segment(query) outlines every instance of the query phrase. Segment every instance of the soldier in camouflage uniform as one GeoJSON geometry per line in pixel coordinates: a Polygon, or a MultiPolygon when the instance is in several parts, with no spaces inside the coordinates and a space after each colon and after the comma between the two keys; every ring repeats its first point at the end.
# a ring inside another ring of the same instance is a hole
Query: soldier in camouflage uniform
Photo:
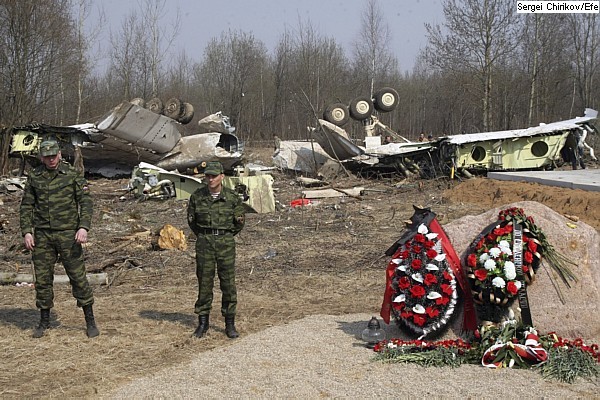
{"type": "Polygon", "coordinates": [[[199,317],[199,324],[193,335],[200,338],[207,332],[209,325],[209,316],[212,304],[215,268],[219,278],[222,295],[221,313],[225,319],[225,327],[226,335],[230,338],[237,338],[239,335],[235,327],[235,318],[237,299],[235,280],[235,243],[234,236],[241,231],[244,225],[244,208],[241,198],[232,190],[223,186],[222,181],[224,177],[222,165],[218,162],[208,162],[205,171],[205,183],[192,194],[190,198],[187,211],[188,223],[192,231],[197,235],[196,248],[196,270],[199,286],[198,298],[195,304],[195,312],[199,317]]]}
{"type": "Polygon", "coordinates": [[[90,228],[92,213],[92,203],[87,182],[82,175],[62,159],[59,144],[54,140],[44,140],[40,146],[41,165],[32,170],[26,184],[20,208],[20,226],[26,248],[31,251],[35,274],[36,305],[40,310],[40,322],[33,332],[33,337],[40,338],[49,326],[50,310],[53,306],[54,293],[53,289],[54,267],[59,255],[70,281],[73,295],[77,301],[77,305],[83,308],[86,324],[86,333],[89,338],[100,335],[95,323],[92,306],[94,301],[92,290],[87,280],[83,258],[82,243],[87,242],[87,233],[90,228]]]}

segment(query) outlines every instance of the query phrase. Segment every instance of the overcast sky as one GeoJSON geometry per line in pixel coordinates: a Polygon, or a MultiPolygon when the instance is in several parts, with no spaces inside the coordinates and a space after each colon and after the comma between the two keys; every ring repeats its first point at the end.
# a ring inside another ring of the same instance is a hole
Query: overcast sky
{"type": "MultiPolygon", "coordinates": [[[[195,61],[199,61],[209,40],[230,29],[253,33],[255,38],[262,41],[271,54],[282,33],[287,29],[292,31],[299,26],[299,19],[304,24],[310,21],[314,29],[326,37],[333,37],[351,56],[352,44],[358,37],[361,26],[361,14],[365,11],[366,1],[360,0],[166,0],[165,15],[160,23],[167,24],[174,21],[177,8],[180,13],[180,32],[177,40],[178,46],[185,47],[187,55],[195,61]]],[[[425,23],[443,23],[442,6],[440,0],[377,0],[378,5],[389,28],[392,36],[391,49],[397,57],[403,71],[411,70],[419,51],[426,43],[425,23]]],[[[124,17],[134,10],[140,9],[138,0],[92,0],[94,9],[102,7],[107,17],[105,31],[99,38],[105,49],[108,45],[109,29],[118,32],[124,17]]]]}

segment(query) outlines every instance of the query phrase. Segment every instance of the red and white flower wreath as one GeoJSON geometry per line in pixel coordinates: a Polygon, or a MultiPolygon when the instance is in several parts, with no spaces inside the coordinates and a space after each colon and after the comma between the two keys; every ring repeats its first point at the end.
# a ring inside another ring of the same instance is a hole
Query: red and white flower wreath
{"type": "Polygon", "coordinates": [[[446,327],[455,310],[458,299],[458,295],[455,276],[446,259],[446,254],[443,253],[441,242],[438,238],[438,233],[430,232],[426,225],[422,224],[417,227],[417,233],[398,248],[389,265],[396,264],[395,272],[392,279],[392,312],[400,328],[405,328],[412,334],[417,336],[421,339],[446,327]]]}

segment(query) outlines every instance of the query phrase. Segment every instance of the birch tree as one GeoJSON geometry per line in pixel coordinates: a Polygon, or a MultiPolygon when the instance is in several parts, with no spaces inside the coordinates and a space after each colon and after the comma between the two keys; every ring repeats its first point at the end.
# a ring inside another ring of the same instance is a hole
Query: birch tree
{"type": "Polygon", "coordinates": [[[469,72],[479,83],[479,92],[482,108],[482,121],[483,131],[488,131],[493,128],[492,124],[494,111],[492,107],[494,69],[513,53],[517,43],[516,39],[514,12],[514,4],[503,0],[443,0],[443,9],[445,21],[442,25],[426,24],[428,40],[425,55],[426,59],[433,67],[443,71],[458,71],[469,72]]]}

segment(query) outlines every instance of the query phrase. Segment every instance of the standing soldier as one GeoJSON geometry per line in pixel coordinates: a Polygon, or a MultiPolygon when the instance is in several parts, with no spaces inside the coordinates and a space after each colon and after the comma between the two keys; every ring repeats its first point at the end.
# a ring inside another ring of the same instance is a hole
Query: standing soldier
{"type": "Polygon", "coordinates": [[[196,274],[198,279],[199,289],[198,297],[195,306],[195,313],[198,314],[199,324],[193,335],[199,339],[206,333],[209,327],[209,316],[212,304],[215,268],[218,274],[222,296],[221,313],[225,319],[225,333],[230,338],[237,338],[239,335],[235,327],[235,319],[237,300],[237,296],[235,280],[235,243],[234,236],[242,230],[245,218],[244,214],[245,210],[241,198],[232,190],[223,186],[223,166],[218,162],[208,162],[205,171],[205,184],[196,190],[190,198],[187,211],[188,225],[197,236],[196,247],[196,274]]]}
{"type": "Polygon", "coordinates": [[[20,208],[20,226],[26,249],[31,250],[35,274],[36,305],[40,310],[40,322],[33,332],[33,338],[42,337],[49,324],[50,310],[53,306],[54,293],[53,289],[54,267],[59,255],[70,281],[73,295],[77,301],[77,306],[82,307],[86,322],[86,335],[91,338],[100,335],[95,323],[92,306],[94,301],[92,290],[87,280],[83,256],[82,244],[87,242],[87,233],[90,228],[92,213],[92,203],[87,182],[80,172],[62,160],[59,144],[54,139],[43,141],[40,146],[41,165],[32,170],[28,178],[20,208]]]}

